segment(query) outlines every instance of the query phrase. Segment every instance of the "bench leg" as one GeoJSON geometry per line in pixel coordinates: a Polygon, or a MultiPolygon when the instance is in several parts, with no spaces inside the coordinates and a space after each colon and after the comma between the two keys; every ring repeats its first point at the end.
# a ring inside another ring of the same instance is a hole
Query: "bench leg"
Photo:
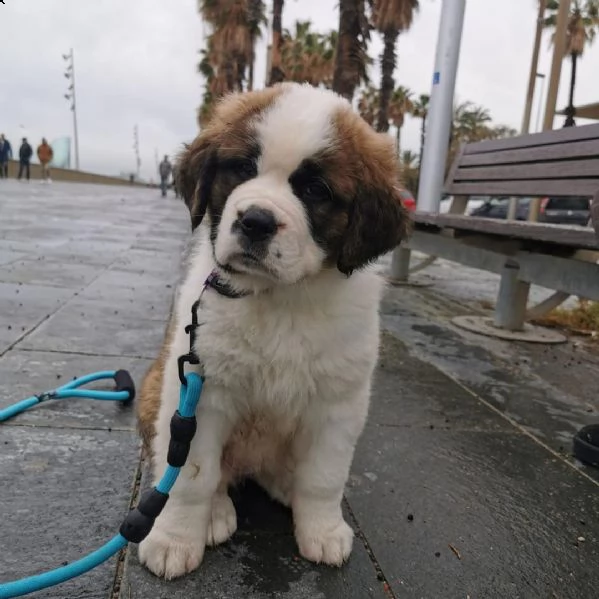
{"type": "Polygon", "coordinates": [[[502,271],[498,296],[494,317],[494,326],[512,331],[519,331],[523,330],[526,313],[530,284],[522,281],[518,279],[519,269],[518,264],[508,261],[504,266],[502,271]]]}
{"type": "Polygon", "coordinates": [[[391,281],[400,282],[404,282],[408,281],[411,254],[411,250],[403,247],[398,247],[393,252],[389,279],[390,277],[391,281]]]}

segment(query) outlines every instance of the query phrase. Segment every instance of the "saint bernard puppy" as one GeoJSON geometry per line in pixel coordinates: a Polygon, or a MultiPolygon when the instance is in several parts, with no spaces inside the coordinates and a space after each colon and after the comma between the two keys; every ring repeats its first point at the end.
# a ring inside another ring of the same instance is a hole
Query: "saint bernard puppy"
{"type": "Polygon", "coordinates": [[[408,231],[408,216],[398,195],[398,165],[391,136],[375,133],[339,94],[305,85],[284,83],[265,90],[230,95],[220,102],[210,123],[179,157],[177,187],[190,211],[193,231],[184,278],[176,294],[162,350],[144,379],[138,404],[139,426],[157,483],[165,469],[169,436],[169,422],[179,403],[178,357],[190,351],[185,326],[190,323],[192,305],[201,296],[195,352],[206,380],[197,412],[197,431],[185,466],[149,536],[139,545],[140,560],[155,574],[170,579],[197,569],[207,546],[225,542],[236,531],[236,513],[227,488],[242,478],[252,477],[274,498],[292,509],[297,544],[301,555],[311,561],[339,566],[351,555],[353,531],[343,519],[341,503],[355,447],[367,417],[372,375],[378,358],[379,332],[378,308],[384,281],[367,265],[396,246],[408,231]],[[215,281],[201,293],[210,274],[215,281]]]}

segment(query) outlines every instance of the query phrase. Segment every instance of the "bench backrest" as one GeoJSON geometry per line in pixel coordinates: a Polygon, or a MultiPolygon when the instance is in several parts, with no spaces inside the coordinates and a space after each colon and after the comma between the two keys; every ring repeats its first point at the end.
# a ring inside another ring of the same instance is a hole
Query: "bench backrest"
{"type": "Polygon", "coordinates": [[[445,193],[458,196],[462,195],[541,196],[584,196],[593,197],[599,190],[599,125],[573,127],[504,139],[484,141],[463,145],[448,174],[445,186],[445,193]]]}
{"type": "Polygon", "coordinates": [[[591,211],[591,220],[599,243],[599,190],[595,196],[592,204],[591,211]]]}

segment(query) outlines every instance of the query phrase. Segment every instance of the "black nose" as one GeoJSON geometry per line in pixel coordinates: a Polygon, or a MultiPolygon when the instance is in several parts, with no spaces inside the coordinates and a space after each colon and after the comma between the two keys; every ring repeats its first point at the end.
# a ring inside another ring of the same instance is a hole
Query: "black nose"
{"type": "Polygon", "coordinates": [[[240,216],[239,222],[241,230],[248,239],[255,242],[268,240],[273,237],[277,229],[277,223],[272,212],[268,210],[254,207],[252,207],[240,216]]]}

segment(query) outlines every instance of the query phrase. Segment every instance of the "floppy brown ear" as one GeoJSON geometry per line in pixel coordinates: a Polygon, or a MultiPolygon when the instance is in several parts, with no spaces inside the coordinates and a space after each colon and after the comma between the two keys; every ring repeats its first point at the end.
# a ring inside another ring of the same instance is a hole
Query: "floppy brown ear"
{"type": "Polygon", "coordinates": [[[411,226],[409,214],[403,205],[397,188],[393,187],[385,191],[361,189],[355,198],[348,226],[338,258],[337,267],[342,273],[349,275],[355,270],[361,268],[397,246],[402,240],[408,236],[411,226]]]}
{"type": "Polygon", "coordinates": [[[176,179],[175,184],[190,212],[193,230],[199,225],[204,217],[206,212],[212,179],[214,175],[213,171],[210,167],[213,161],[213,150],[207,136],[200,135],[192,144],[185,144],[184,149],[178,157],[176,165],[176,179]]]}

